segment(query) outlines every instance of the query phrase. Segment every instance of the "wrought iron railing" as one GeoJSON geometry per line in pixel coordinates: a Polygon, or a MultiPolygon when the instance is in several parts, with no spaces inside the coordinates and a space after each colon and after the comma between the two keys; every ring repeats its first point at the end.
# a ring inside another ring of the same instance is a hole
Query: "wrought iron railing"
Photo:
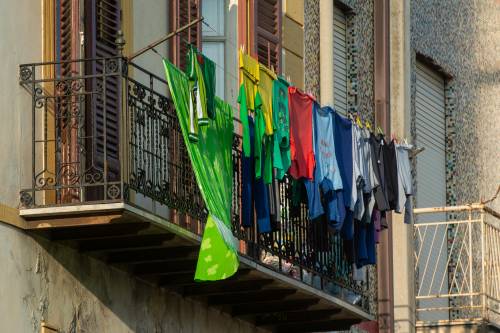
{"type": "Polygon", "coordinates": [[[485,322],[500,325],[500,214],[481,204],[472,205],[415,209],[416,219],[414,230],[415,248],[416,308],[417,321],[422,325],[448,324],[454,322],[485,322]]]}
{"type": "MultiPolygon", "coordinates": [[[[20,83],[31,93],[32,165],[32,184],[21,191],[21,206],[26,208],[110,202],[126,202],[151,209],[152,204],[166,208],[155,210],[159,214],[167,214],[168,219],[197,234],[201,234],[207,213],[196,183],[172,101],[167,95],[168,87],[165,80],[119,57],[20,65],[20,83]]],[[[365,281],[353,281],[352,266],[345,259],[343,245],[339,235],[328,232],[321,223],[315,224],[308,220],[307,204],[292,200],[292,179],[286,178],[279,183],[281,222],[274,233],[263,235],[258,234],[255,228],[242,228],[240,219],[241,201],[241,139],[235,134],[233,149],[234,174],[232,207],[233,211],[233,232],[240,241],[240,249],[242,254],[269,267],[348,301],[371,313],[375,313],[376,282],[374,269],[369,269],[365,281]]]]}

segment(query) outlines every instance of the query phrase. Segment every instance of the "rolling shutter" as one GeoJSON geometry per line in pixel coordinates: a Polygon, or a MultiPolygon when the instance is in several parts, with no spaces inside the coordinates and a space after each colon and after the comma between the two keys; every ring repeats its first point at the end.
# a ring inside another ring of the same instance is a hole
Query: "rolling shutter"
{"type": "MultiPolygon", "coordinates": [[[[171,39],[170,45],[171,61],[181,69],[185,69],[186,57],[188,49],[188,43],[195,45],[201,51],[201,22],[178,34],[171,39]]],[[[172,0],[170,9],[172,14],[171,16],[171,31],[175,30],[197,19],[201,16],[201,0],[172,0]]]]}
{"type": "Polygon", "coordinates": [[[255,8],[255,39],[256,55],[258,58],[259,62],[269,67],[269,68],[274,67],[275,71],[279,74],[281,66],[281,0],[255,0],[256,7],[255,8]]]}
{"type": "Polygon", "coordinates": [[[343,114],[347,114],[348,107],[347,100],[347,95],[348,91],[347,86],[347,53],[346,30],[346,14],[340,9],[335,6],[334,13],[334,28],[333,37],[334,47],[333,51],[334,63],[334,106],[337,111],[343,114]]]}
{"type": "MultiPolygon", "coordinates": [[[[446,206],[445,125],[445,83],[442,77],[424,64],[416,62],[416,78],[415,101],[416,115],[415,120],[416,138],[415,142],[417,146],[425,148],[423,152],[417,155],[416,167],[417,171],[416,206],[420,208],[446,206]]],[[[444,225],[436,227],[436,234],[429,232],[422,240],[420,258],[429,258],[425,261],[421,260],[418,265],[419,290],[437,294],[446,294],[448,289],[446,282],[441,285],[434,281],[434,275],[445,281],[449,279],[448,272],[447,254],[442,255],[442,244],[436,240],[446,239],[447,227],[444,225]],[[433,269],[426,270],[427,261],[432,263],[433,269]]],[[[419,314],[419,319],[425,321],[449,320],[448,299],[442,299],[425,299],[419,300],[419,307],[443,308],[443,310],[430,311],[419,314]]],[[[416,223],[421,223],[446,220],[446,213],[417,215],[416,223]]]]}
{"type": "Polygon", "coordinates": [[[108,58],[86,63],[87,73],[98,75],[91,83],[93,92],[104,91],[100,94],[96,94],[87,104],[87,137],[93,137],[92,148],[93,146],[92,166],[102,169],[109,180],[117,180],[119,176],[119,125],[121,86],[120,77],[116,75],[104,77],[104,73],[113,72],[112,60],[108,59],[119,55],[118,49],[115,42],[120,25],[120,0],[86,0],[85,13],[85,23],[86,27],[85,42],[86,58],[108,58]]]}
{"type": "Polygon", "coordinates": [[[434,207],[446,205],[446,186],[445,153],[445,106],[444,79],[428,67],[422,64],[417,62],[416,67],[416,95],[415,99],[416,115],[415,123],[416,131],[416,143],[418,147],[425,147],[425,151],[417,156],[417,190],[416,201],[418,207],[434,207]]]}

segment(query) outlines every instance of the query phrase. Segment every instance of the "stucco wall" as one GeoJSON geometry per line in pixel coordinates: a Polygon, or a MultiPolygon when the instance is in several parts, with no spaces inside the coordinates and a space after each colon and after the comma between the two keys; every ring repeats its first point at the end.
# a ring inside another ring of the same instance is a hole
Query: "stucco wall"
{"type": "Polygon", "coordinates": [[[30,164],[21,162],[31,160],[31,97],[19,84],[19,64],[41,61],[41,39],[42,35],[41,28],[41,1],[34,2],[30,0],[20,0],[18,1],[0,1],[0,12],[2,16],[0,23],[0,147],[0,198],[0,203],[13,207],[17,207],[20,187],[30,184],[30,164]]]}
{"type": "Polygon", "coordinates": [[[208,308],[201,303],[185,299],[178,295],[141,282],[118,270],[110,267],[102,262],[80,254],[71,249],[42,239],[37,240],[10,226],[0,224],[0,262],[3,266],[0,270],[0,331],[5,332],[34,333],[40,331],[40,324],[43,320],[65,333],[88,332],[107,332],[111,333],[142,332],[255,332],[259,330],[244,321],[235,319],[214,309],[208,308]]]}
{"type": "MultiPolygon", "coordinates": [[[[447,83],[453,92],[448,97],[451,108],[447,125],[447,141],[448,159],[447,163],[448,181],[448,189],[447,198],[448,204],[459,204],[478,201],[482,197],[488,198],[493,195],[500,182],[500,129],[500,31],[498,27],[500,20],[500,6],[498,1],[469,1],[465,0],[449,1],[427,0],[413,0],[411,8],[411,41],[413,48],[413,67],[415,63],[415,54],[419,53],[429,58],[453,78],[447,83]]],[[[493,203],[493,208],[500,209],[500,199],[493,203]]]]}
{"type": "MultiPolygon", "coordinates": [[[[373,122],[374,117],[373,82],[373,58],[374,54],[373,43],[373,2],[364,0],[344,0],[339,2],[349,9],[347,12],[347,21],[349,45],[349,58],[354,60],[354,67],[350,68],[349,76],[351,90],[357,97],[357,106],[360,113],[367,119],[373,122]]],[[[320,99],[319,36],[319,22],[320,0],[304,0],[305,11],[304,24],[304,55],[305,77],[305,90],[310,92],[320,99]]],[[[353,99],[350,97],[350,107],[355,106],[352,104],[353,99]]]]}

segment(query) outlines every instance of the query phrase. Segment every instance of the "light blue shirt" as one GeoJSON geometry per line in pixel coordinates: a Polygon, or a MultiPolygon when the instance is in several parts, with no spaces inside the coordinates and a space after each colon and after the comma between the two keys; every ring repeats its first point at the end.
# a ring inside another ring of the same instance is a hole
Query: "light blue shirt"
{"type": "Polygon", "coordinates": [[[336,156],[335,151],[333,116],[333,109],[327,106],[322,108],[317,104],[315,102],[313,112],[313,133],[315,154],[316,168],[319,168],[317,175],[320,178],[316,180],[320,183],[325,179],[330,180],[333,185],[333,190],[339,190],[343,188],[342,182],[336,156]]]}

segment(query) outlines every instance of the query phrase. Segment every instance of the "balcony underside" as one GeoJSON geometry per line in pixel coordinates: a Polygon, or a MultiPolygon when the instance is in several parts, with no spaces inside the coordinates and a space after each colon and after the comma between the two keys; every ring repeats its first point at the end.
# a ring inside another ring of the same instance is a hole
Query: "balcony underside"
{"type": "Polygon", "coordinates": [[[236,275],[224,281],[212,282],[197,282],[193,280],[199,248],[200,238],[196,233],[183,226],[168,221],[139,208],[123,203],[107,203],[109,204],[62,206],[20,210],[26,221],[27,230],[35,237],[42,237],[74,248],[84,254],[92,256],[131,274],[138,278],[154,285],[172,290],[186,297],[199,300],[212,307],[216,307],[232,315],[277,332],[302,332],[343,330],[360,321],[374,319],[357,307],[306,284],[295,278],[278,272],[242,254],[240,256],[240,268],[236,275]]]}

